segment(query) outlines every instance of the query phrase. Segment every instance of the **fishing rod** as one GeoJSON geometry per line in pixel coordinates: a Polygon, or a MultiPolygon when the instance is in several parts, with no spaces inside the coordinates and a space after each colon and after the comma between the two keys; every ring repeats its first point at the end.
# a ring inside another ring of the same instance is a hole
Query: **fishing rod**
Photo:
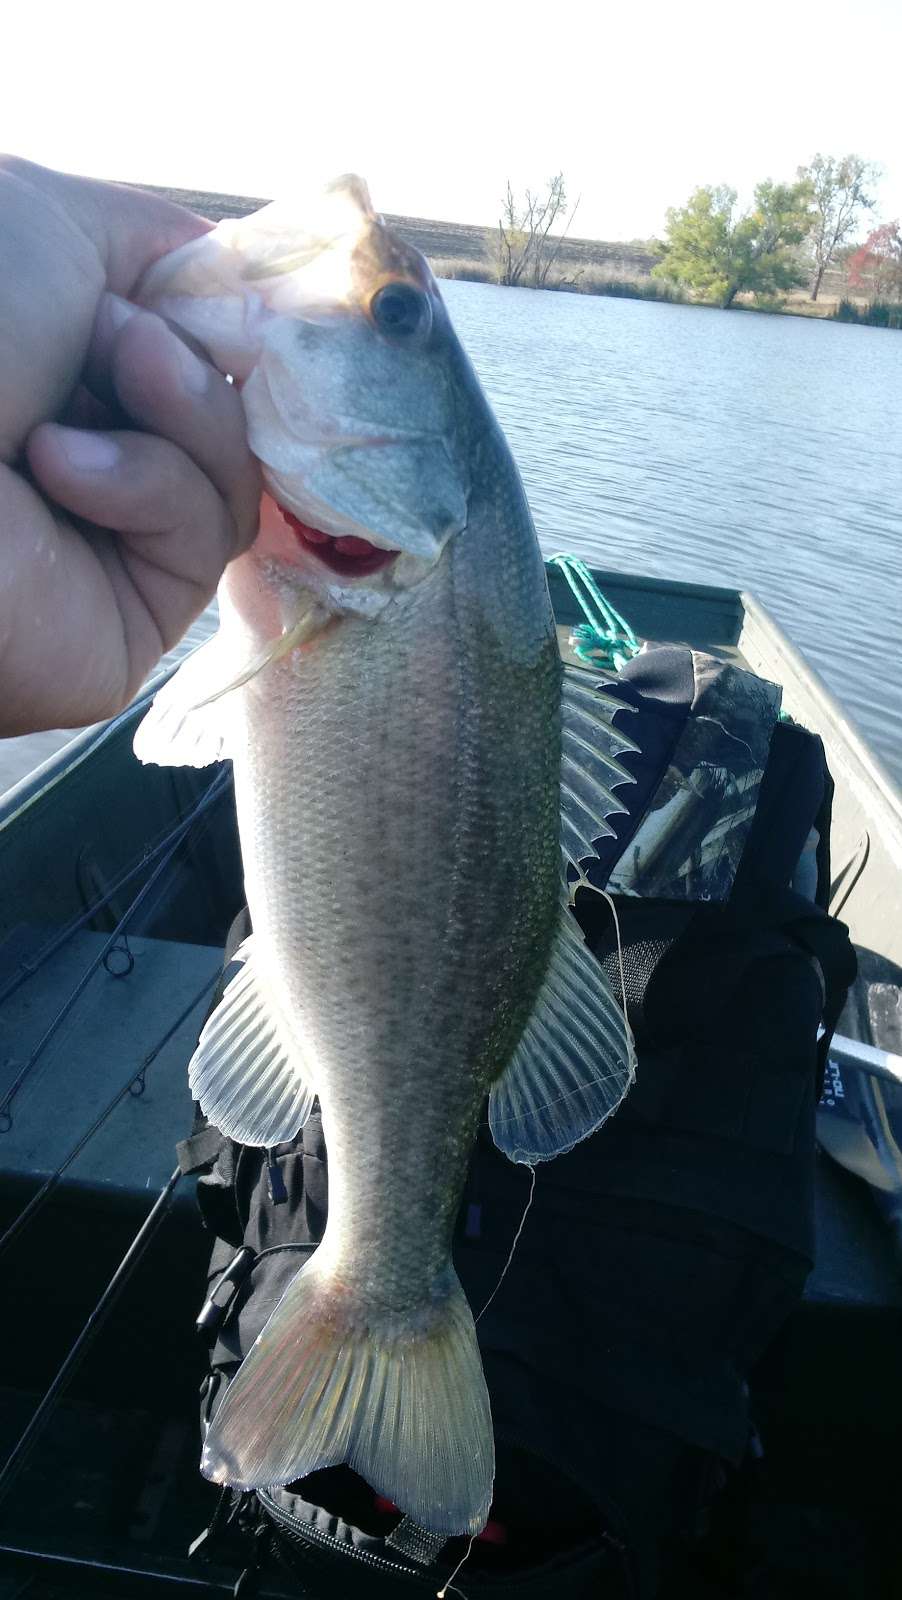
{"type": "Polygon", "coordinates": [[[125,869],[84,912],[72,919],[47,941],[34,956],[22,959],[17,970],[4,985],[0,985],[0,1005],[43,966],[48,959],[110,903],[116,894],[143,871],[150,867],[162,852],[173,843],[181,840],[194,823],[232,787],[231,771],[223,770],[216,777],[190,811],[142,852],[140,859],[125,869]]]}
{"type": "MultiPolygon", "coordinates": [[[[136,1595],[154,1596],[176,1592],[201,1597],[219,1597],[223,1600],[234,1600],[236,1590],[233,1578],[221,1579],[180,1571],[167,1571],[137,1565],[106,1561],[62,1551],[48,1551],[26,1545],[0,1542],[0,1556],[28,1568],[42,1567],[47,1580],[53,1582],[53,1596],[58,1595],[57,1584],[78,1583],[77,1595],[96,1594],[109,1592],[122,1600],[123,1584],[127,1583],[129,1600],[136,1600],[136,1595]]],[[[286,1594],[283,1590],[274,1591],[268,1586],[266,1596],[286,1594]]],[[[30,1592],[30,1587],[17,1592],[24,1596],[30,1592]]],[[[293,1590],[293,1600],[298,1600],[298,1590],[293,1590]]]]}
{"type": "Polygon", "coordinates": [[[22,1086],[62,1024],[68,1016],[94,975],[105,962],[132,919],[148,898],[173,860],[189,830],[202,814],[226,790],[224,783],[215,795],[213,791],[220,780],[216,779],[203,798],[173,834],[171,843],[147,880],[119,920],[102,947],[51,1022],[14,1079],[0,1102],[0,1134],[10,1131],[13,1122],[11,1107],[22,1086]]]}
{"type": "Polygon", "coordinates": [[[138,1084],[142,1084],[149,1067],[194,1010],[214,987],[222,974],[221,964],[217,963],[216,968],[166,1031],[87,1129],[0,1237],[0,1257],[21,1233],[54,1192],[67,1169],[101,1128],[119,1105],[138,1084]]]}
{"type": "Polygon", "coordinates": [[[0,1472],[0,1505],[8,1495],[50,1419],[55,1407],[101,1329],[108,1316],[169,1211],[175,1189],[182,1176],[181,1169],[177,1167],[163,1188],[58,1371],[0,1472]]]}

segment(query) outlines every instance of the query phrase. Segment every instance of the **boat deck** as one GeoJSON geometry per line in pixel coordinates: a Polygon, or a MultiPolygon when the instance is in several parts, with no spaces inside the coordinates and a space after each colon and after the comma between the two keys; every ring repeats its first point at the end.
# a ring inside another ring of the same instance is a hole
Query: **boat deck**
{"type": "MultiPolygon", "coordinates": [[[[240,864],[228,774],[137,767],[129,753],[136,711],[77,738],[67,752],[0,800],[0,1102],[34,1057],[0,1131],[0,1229],[47,1183],[47,1202],[11,1245],[3,1264],[7,1294],[6,1372],[16,1374],[16,1392],[0,1393],[0,1434],[11,1447],[174,1166],[173,1142],[188,1132],[191,1110],[184,1072],[229,925],[241,901],[240,864]],[[124,938],[116,930],[138,893],[145,897],[124,938]]],[[[210,1515],[216,1494],[197,1477],[194,1417],[203,1358],[190,1333],[209,1254],[184,1179],[167,1219],[0,1515],[0,1600],[25,1592],[36,1600],[101,1591],[90,1561],[106,1562],[105,1588],[119,1600],[193,1583],[197,1592],[227,1595],[235,1578],[186,1566],[184,1548],[210,1515]],[[125,1558],[132,1574],[147,1568],[149,1579],[115,1575],[125,1558]]],[[[780,1558],[797,1543],[796,1574],[816,1575],[819,1595],[878,1594],[867,1580],[872,1549],[884,1538],[902,1410],[898,1346],[902,1323],[902,1285],[890,1235],[866,1186],[823,1154],[817,1164],[818,1254],[802,1306],[755,1378],[754,1409],[773,1453],[770,1483],[779,1482],[782,1522],[758,1499],[764,1539],[780,1558]],[[861,1589],[829,1588],[835,1572],[850,1573],[861,1589]]],[[[836,781],[836,900],[864,954],[863,975],[842,1027],[890,1048],[897,1036],[902,955],[902,799],[834,703],[752,602],[736,593],[597,574],[605,592],[643,638],[675,638],[710,649],[786,683],[787,709],[823,735],[836,781]]],[[[551,577],[563,648],[579,613],[565,585],[551,577]]]]}

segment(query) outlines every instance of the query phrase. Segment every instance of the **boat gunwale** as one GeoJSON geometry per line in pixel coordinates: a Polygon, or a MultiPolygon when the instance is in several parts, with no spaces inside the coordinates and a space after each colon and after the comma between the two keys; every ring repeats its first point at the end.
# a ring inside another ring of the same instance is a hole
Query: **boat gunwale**
{"type": "MultiPolygon", "coordinates": [[[[811,664],[752,591],[742,590],[739,594],[744,620],[739,643],[741,650],[747,622],[760,628],[764,636],[778,645],[781,655],[792,668],[792,682],[804,684],[838,742],[850,750],[893,814],[902,834],[902,789],[879,756],[872,750],[852,717],[839,702],[816,668],[811,664]]],[[[821,734],[823,730],[818,725],[813,731],[821,734]]]]}
{"type": "MultiPolygon", "coordinates": [[[[755,594],[751,591],[589,566],[592,577],[603,591],[627,591],[656,600],[695,601],[720,625],[705,643],[742,649],[742,641],[750,626],[772,645],[790,669],[791,684],[804,686],[823,717],[826,729],[816,726],[814,732],[828,731],[852,756],[892,817],[902,839],[902,790],[881,760],[870,748],[861,732],[818,673],[755,594]]],[[[0,796],[0,832],[18,818],[28,807],[143,711],[152,697],[181,664],[182,657],[157,670],[134,701],[106,723],[94,725],[82,731],[73,730],[73,738],[0,796]]],[[[576,614],[576,603],[559,572],[551,567],[548,577],[557,621],[565,626],[576,614]]],[[[635,631],[645,638],[639,624],[635,631]]]]}

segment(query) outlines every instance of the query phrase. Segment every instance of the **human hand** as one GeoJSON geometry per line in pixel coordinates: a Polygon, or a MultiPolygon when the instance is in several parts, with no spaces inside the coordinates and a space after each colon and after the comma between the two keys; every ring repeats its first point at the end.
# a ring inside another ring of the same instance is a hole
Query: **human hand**
{"type": "Polygon", "coordinates": [[[0,735],[76,725],[110,716],[127,704],[162,653],[173,645],[212,597],[225,564],[250,545],[256,533],[260,494],[259,469],[248,448],[240,395],[210,364],[187,347],[161,318],[127,304],[147,267],[158,257],[204,232],[209,223],[159,198],[113,185],[58,174],[13,158],[0,157],[0,735]]]}

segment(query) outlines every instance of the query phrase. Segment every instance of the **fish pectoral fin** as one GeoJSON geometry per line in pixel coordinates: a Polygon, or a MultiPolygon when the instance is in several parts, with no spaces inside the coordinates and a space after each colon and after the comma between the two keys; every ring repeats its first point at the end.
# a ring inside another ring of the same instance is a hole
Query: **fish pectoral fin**
{"type": "Polygon", "coordinates": [[[272,663],[316,637],[333,618],[310,597],[293,625],[253,654],[236,661],[231,639],[224,638],[221,630],[183,663],[155,697],[150,710],[140,724],[134,739],[134,750],[141,762],[161,765],[202,767],[230,756],[228,740],[232,709],[219,703],[227,696],[250,681],[272,663]]]}
{"type": "Polygon", "coordinates": [[[635,1076],[635,1051],[629,1025],[601,966],[589,950],[571,913],[563,908],[545,980],[511,1061],[490,1092],[489,1123],[497,1147],[514,1161],[530,1164],[562,1154],[596,1130],[618,1106],[635,1076]]]}
{"type": "Polygon", "coordinates": [[[300,1048],[279,1012],[278,1006],[254,958],[255,939],[253,934],[240,945],[234,959],[242,963],[240,972],[228,983],[221,1000],[203,1028],[189,1066],[189,1086],[206,1117],[226,1136],[250,1146],[268,1147],[293,1138],[308,1119],[315,1095],[305,1062],[300,1059],[300,1048]]]}
{"type": "Polygon", "coordinates": [[[445,1268],[424,1303],[408,1315],[371,1305],[330,1276],[318,1251],[293,1280],[231,1383],[207,1431],[200,1470],[211,1480],[244,1488],[284,1485],[326,1466],[346,1463],[421,1527],[445,1536],[480,1532],[488,1518],[494,1470],[494,1447],[490,1406],[471,1312],[452,1266],[445,1268]]]}
{"type": "Polygon", "coordinates": [[[225,683],[235,666],[222,634],[218,632],[185,660],[158,692],[136,732],[133,746],[136,756],[145,764],[203,767],[228,757],[228,709],[207,702],[218,684],[225,683]]]}
{"type": "Polygon", "coordinates": [[[564,874],[568,863],[578,866],[579,861],[593,855],[593,841],[614,834],[608,819],[627,810],[613,790],[636,781],[619,758],[625,754],[638,754],[639,747],[612,721],[617,712],[632,712],[633,707],[604,695],[604,685],[583,669],[564,666],[562,689],[561,834],[564,874]]]}

